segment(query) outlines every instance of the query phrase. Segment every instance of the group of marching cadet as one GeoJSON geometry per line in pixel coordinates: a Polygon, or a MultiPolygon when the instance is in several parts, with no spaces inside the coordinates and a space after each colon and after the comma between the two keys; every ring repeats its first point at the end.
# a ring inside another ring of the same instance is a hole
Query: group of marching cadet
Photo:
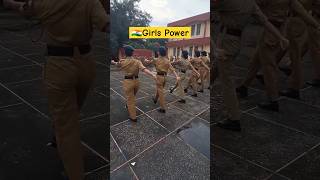
{"type": "Polygon", "coordinates": [[[155,94],[152,100],[155,104],[159,101],[160,107],[158,110],[161,113],[166,113],[165,89],[168,73],[173,73],[176,79],[175,84],[170,89],[170,93],[173,93],[179,97],[178,103],[186,103],[186,94],[191,87],[192,91],[192,95],[190,96],[197,97],[197,92],[203,93],[206,88],[210,89],[210,85],[209,81],[210,75],[210,60],[207,55],[207,51],[199,51],[197,50],[194,52],[195,56],[194,58],[190,57],[188,51],[183,50],[181,58],[178,58],[171,62],[167,57],[167,51],[165,47],[161,46],[157,52],[155,52],[155,58],[150,60],[146,59],[142,61],[133,57],[134,47],[127,45],[124,48],[126,57],[117,62],[113,61],[111,63],[120,67],[124,74],[123,88],[127,101],[126,107],[127,107],[129,114],[129,119],[134,122],[137,122],[136,111],[136,95],[139,89],[139,71],[141,71],[153,78],[156,83],[156,87],[155,94]],[[154,65],[156,72],[156,74],[146,68],[144,64],[149,65],[154,65]]]}
{"type": "Polygon", "coordinates": [[[216,124],[220,128],[237,131],[241,131],[241,112],[239,106],[238,98],[244,98],[248,96],[248,88],[255,78],[264,84],[266,93],[267,100],[258,103],[257,107],[267,111],[274,112],[279,112],[279,97],[283,96],[296,99],[300,99],[300,91],[304,85],[303,79],[303,68],[302,64],[304,55],[309,49],[314,69],[314,78],[306,83],[315,87],[320,87],[320,0],[225,0],[223,1],[213,1],[213,21],[216,21],[213,27],[218,27],[215,34],[214,49],[213,53],[217,68],[221,86],[224,103],[228,117],[216,124]],[[250,61],[247,75],[245,79],[239,87],[235,87],[232,67],[241,49],[242,35],[244,29],[254,22],[264,28],[263,32],[258,39],[257,48],[250,61]],[[289,68],[284,70],[288,76],[288,83],[286,90],[280,90],[278,72],[280,68],[277,66],[287,51],[291,61],[289,68]],[[261,69],[262,74],[258,73],[261,69]]]}

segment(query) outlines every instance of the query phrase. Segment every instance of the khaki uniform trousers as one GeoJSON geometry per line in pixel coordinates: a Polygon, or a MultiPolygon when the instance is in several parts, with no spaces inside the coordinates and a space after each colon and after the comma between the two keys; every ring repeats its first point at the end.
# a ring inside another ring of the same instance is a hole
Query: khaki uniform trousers
{"type": "Polygon", "coordinates": [[[181,99],[185,99],[184,86],[182,86],[186,83],[185,81],[187,80],[186,75],[186,73],[180,72],[178,72],[180,79],[177,83],[177,90],[175,91],[177,96],[181,99]]]}
{"type": "MultiPolygon", "coordinates": [[[[259,71],[261,67],[260,61],[259,59],[260,57],[258,49],[261,42],[261,39],[260,41],[255,52],[254,53],[249,64],[248,71],[246,78],[242,84],[243,85],[246,87],[249,87],[254,79],[255,79],[257,74],[259,71]]],[[[280,50],[276,53],[275,57],[276,55],[277,65],[285,55],[287,51],[285,50],[280,50]]]]}
{"type": "Polygon", "coordinates": [[[159,99],[159,101],[161,109],[165,109],[166,108],[165,104],[164,88],[166,81],[166,80],[165,76],[161,75],[157,75],[156,86],[156,99],[159,99]]]}
{"type": "Polygon", "coordinates": [[[297,17],[291,17],[288,23],[287,35],[290,42],[289,49],[289,53],[291,62],[290,67],[291,65],[292,72],[289,77],[288,82],[288,87],[292,89],[299,90],[303,87],[303,75],[302,66],[303,56],[306,51],[308,46],[307,42],[308,34],[308,30],[307,26],[303,20],[301,18],[297,17]]]}
{"type": "MultiPolygon", "coordinates": [[[[291,62],[290,64],[292,71],[289,77],[288,82],[288,87],[292,89],[298,90],[303,87],[303,79],[302,66],[303,56],[308,49],[308,36],[309,38],[309,46],[311,50],[311,55],[313,60],[314,66],[315,77],[320,77],[320,70],[317,71],[317,69],[320,69],[320,65],[319,61],[316,61],[317,56],[320,57],[319,54],[315,50],[318,43],[319,45],[319,40],[317,42],[317,29],[312,36],[313,31],[313,27],[308,27],[301,18],[297,17],[291,17],[287,25],[287,35],[290,42],[289,48],[288,50],[291,62]]],[[[248,87],[255,78],[256,73],[258,72],[260,68],[259,53],[260,52],[256,51],[249,66],[249,69],[247,77],[243,84],[244,86],[248,87]]],[[[276,55],[276,59],[277,65],[284,56],[286,52],[285,50],[279,50],[276,55]]],[[[318,35],[318,39],[320,40],[320,35],[318,35]]]]}
{"type": "MultiPolygon", "coordinates": [[[[195,72],[191,72],[187,85],[187,88],[191,87],[193,91],[194,95],[195,94],[197,93],[197,89],[198,83],[199,78],[195,72]]],[[[198,70],[197,70],[198,72],[200,71],[198,70]]]]}
{"type": "Polygon", "coordinates": [[[267,30],[265,30],[262,36],[262,40],[257,50],[259,62],[260,62],[263,72],[264,76],[264,80],[266,89],[266,95],[270,98],[268,99],[274,100],[278,99],[279,95],[279,91],[278,82],[279,81],[278,76],[279,72],[277,59],[277,55],[283,51],[280,47],[280,43],[278,39],[272,34],[267,30]]]}
{"type": "Polygon", "coordinates": [[[125,79],[123,82],[123,88],[127,101],[127,105],[130,119],[136,119],[136,95],[138,91],[139,87],[139,80],[137,79],[125,79]]]}
{"type": "Polygon", "coordinates": [[[201,86],[201,90],[203,90],[205,85],[206,85],[209,80],[209,71],[205,68],[200,68],[199,72],[200,74],[200,80],[201,86]]]}
{"type": "MultiPolygon", "coordinates": [[[[304,21],[300,18],[295,18],[291,20],[292,24],[292,28],[288,28],[288,37],[290,41],[290,51],[289,49],[290,54],[292,74],[289,78],[289,87],[298,90],[303,87],[303,80],[302,65],[303,57],[309,48],[313,64],[314,76],[315,79],[320,79],[320,32],[314,28],[306,25],[304,21]]],[[[320,18],[314,17],[319,23],[320,23],[320,18]]]]}
{"type": "Polygon", "coordinates": [[[228,35],[229,34],[225,34],[222,40],[222,45],[220,48],[224,50],[225,54],[225,55],[224,59],[217,59],[219,78],[221,82],[222,90],[222,94],[229,118],[232,120],[239,120],[240,118],[241,113],[240,112],[238,99],[235,91],[235,87],[234,82],[232,77],[233,73],[233,61],[238,54],[240,50],[240,37],[228,35]]]}
{"type": "Polygon", "coordinates": [[[77,51],[75,57],[65,57],[49,56],[45,66],[44,77],[46,85],[48,97],[49,110],[52,116],[58,150],[67,174],[70,180],[82,180],[84,177],[84,172],[83,151],[80,138],[80,123],[79,118],[80,110],[91,87],[95,78],[95,70],[96,66],[94,61],[90,54],[84,55],[80,55],[77,51]]]}

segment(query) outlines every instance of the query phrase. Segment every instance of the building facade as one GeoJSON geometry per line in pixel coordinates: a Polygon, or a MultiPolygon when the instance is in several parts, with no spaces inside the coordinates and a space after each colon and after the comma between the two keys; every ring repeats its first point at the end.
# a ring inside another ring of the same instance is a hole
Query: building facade
{"type": "Polygon", "coordinates": [[[189,57],[194,57],[194,52],[195,50],[206,51],[210,54],[210,12],[206,12],[208,13],[205,13],[190,17],[170,23],[166,26],[170,27],[187,26],[191,26],[191,39],[169,39],[166,45],[166,46],[168,50],[168,57],[172,58],[173,57],[177,57],[177,58],[181,57],[181,51],[186,49],[189,53],[189,57]]]}

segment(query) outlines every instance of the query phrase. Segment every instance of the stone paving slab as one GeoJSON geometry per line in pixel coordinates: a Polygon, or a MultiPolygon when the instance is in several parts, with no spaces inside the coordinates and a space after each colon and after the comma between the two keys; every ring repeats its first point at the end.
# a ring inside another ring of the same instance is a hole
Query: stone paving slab
{"type": "MultiPolygon", "coordinates": [[[[256,81],[252,85],[249,90],[249,97],[239,100],[241,109],[243,113],[241,120],[243,130],[240,132],[225,131],[215,126],[217,122],[225,118],[225,109],[221,95],[221,90],[219,86],[219,80],[214,84],[211,109],[212,127],[211,131],[213,140],[211,146],[213,153],[214,162],[212,162],[213,170],[216,175],[214,179],[260,179],[277,180],[292,179],[296,180],[305,179],[319,179],[318,165],[320,161],[318,157],[320,154],[318,150],[320,146],[319,121],[320,115],[319,100],[319,88],[315,88],[305,85],[301,93],[301,100],[297,100],[283,97],[280,98],[280,112],[270,112],[258,108],[257,103],[265,99],[264,85],[256,81]]],[[[238,62],[235,67],[236,71],[235,84],[240,85],[246,74],[245,66],[238,67],[238,62]]],[[[310,71],[310,64],[307,59],[304,66],[305,72],[305,79],[310,80],[311,76],[310,71]]],[[[286,88],[287,77],[282,74],[279,82],[281,90],[286,88]]]]}
{"type": "Polygon", "coordinates": [[[127,113],[126,109],[122,108],[124,101],[122,86],[123,74],[116,69],[111,67],[110,77],[111,89],[110,93],[112,118],[111,123],[116,119],[123,119],[122,122],[119,121],[111,127],[111,135],[114,139],[111,142],[111,166],[110,170],[111,174],[111,179],[167,179],[210,179],[210,129],[208,117],[210,116],[209,111],[209,101],[203,101],[202,99],[210,99],[209,89],[198,98],[186,96],[187,104],[178,103],[179,98],[168,92],[169,87],[173,85],[175,81],[168,77],[169,81],[166,84],[166,90],[165,97],[167,105],[167,112],[164,114],[158,112],[159,104],[154,104],[152,101],[155,91],[155,85],[154,81],[142,73],[139,76],[140,86],[136,105],[139,110],[138,122],[134,123],[127,120],[123,117],[127,113]],[[121,114],[117,108],[121,108],[121,114]],[[202,113],[207,112],[207,114],[202,113]]]}
{"type": "Polygon", "coordinates": [[[156,178],[163,179],[189,179],[206,180],[210,179],[209,173],[210,171],[210,160],[204,157],[203,155],[191,148],[182,141],[172,135],[162,141],[156,146],[153,147],[148,151],[139,157],[130,161],[136,163],[132,168],[137,175],[139,179],[147,180],[156,178]]]}

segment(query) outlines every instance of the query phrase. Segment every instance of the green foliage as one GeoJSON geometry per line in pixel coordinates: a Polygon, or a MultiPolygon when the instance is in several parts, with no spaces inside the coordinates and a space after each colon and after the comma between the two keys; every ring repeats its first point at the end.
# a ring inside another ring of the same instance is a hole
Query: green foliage
{"type": "Polygon", "coordinates": [[[110,44],[112,56],[116,57],[118,53],[118,49],[124,44],[128,44],[132,45],[136,48],[144,48],[144,41],[140,39],[134,40],[129,40],[128,35],[128,30],[130,26],[148,26],[152,19],[151,15],[139,9],[137,5],[141,0],[111,0],[111,12],[110,35],[110,44]]]}
{"type": "Polygon", "coordinates": [[[151,15],[146,12],[142,11],[137,5],[141,0],[111,0],[111,7],[110,44],[111,49],[112,57],[118,57],[118,49],[122,47],[125,44],[131,45],[135,48],[143,48],[153,50],[157,50],[158,45],[164,46],[167,41],[166,39],[138,39],[130,40],[128,37],[128,30],[130,26],[149,26],[152,19],[151,15]]]}

